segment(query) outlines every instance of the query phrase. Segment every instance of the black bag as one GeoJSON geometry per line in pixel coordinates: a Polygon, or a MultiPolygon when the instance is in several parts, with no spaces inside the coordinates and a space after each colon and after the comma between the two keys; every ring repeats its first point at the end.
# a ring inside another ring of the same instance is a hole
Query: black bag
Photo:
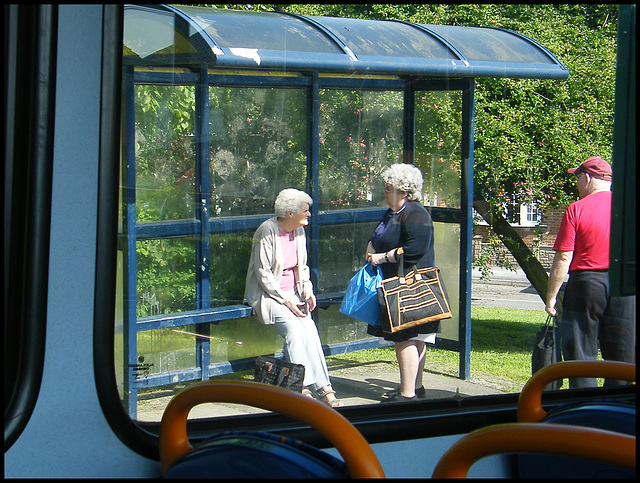
{"type": "MultiPolygon", "coordinates": [[[[533,349],[532,358],[532,374],[534,374],[539,370],[546,366],[562,361],[560,349],[560,345],[556,339],[556,327],[555,318],[549,315],[545,324],[536,335],[536,341],[533,349]]],[[[556,390],[562,387],[563,381],[560,379],[553,382],[546,386],[546,390],[556,390]]]]}
{"type": "Polygon", "coordinates": [[[305,372],[305,367],[300,364],[296,364],[289,362],[270,356],[260,356],[255,360],[254,371],[254,375],[255,381],[280,387],[300,393],[302,389],[305,372]]]}
{"type": "Polygon", "coordinates": [[[398,276],[382,280],[378,293],[378,301],[380,312],[382,331],[388,333],[395,333],[408,328],[431,323],[436,331],[439,321],[452,317],[449,301],[444,284],[439,275],[439,269],[432,267],[418,269],[415,265],[407,275],[403,275],[403,260],[402,247],[396,252],[399,256],[398,265],[398,276]]]}

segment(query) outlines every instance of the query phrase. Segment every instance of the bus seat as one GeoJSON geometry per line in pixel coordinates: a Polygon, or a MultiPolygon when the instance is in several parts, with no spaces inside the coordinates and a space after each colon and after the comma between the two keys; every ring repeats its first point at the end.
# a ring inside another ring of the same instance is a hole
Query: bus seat
{"type": "MultiPolygon", "coordinates": [[[[573,403],[559,406],[547,412],[542,408],[541,397],[543,388],[555,379],[570,377],[592,377],[609,378],[630,381],[635,381],[635,364],[609,361],[565,361],[547,367],[537,372],[524,386],[518,401],[518,422],[537,422],[541,424],[558,424],[596,428],[629,435],[635,437],[636,433],[636,399],[623,401],[611,400],[597,400],[573,403]]],[[[536,454],[519,454],[517,458],[518,472],[521,478],[548,478],[552,477],[581,478],[635,478],[635,472],[627,469],[593,460],[580,460],[559,456],[544,456],[536,454]]]]}
{"type": "Polygon", "coordinates": [[[548,412],[542,408],[542,392],[547,385],[557,379],[572,377],[596,377],[635,381],[635,364],[607,361],[565,361],[546,367],[535,373],[523,388],[519,397],[517,415],[518,422],[487,427],[469,433],[450,448],[441,459],[433,473],[433,477],[466,477],[472,464],[483,457],[499,454],[515,455],[519,478],[622,478],[626,477],[635,478],[635,399],[628,401],[601,400],[562,405],[548,412]]]}
{"type": "Polygon", "coordinates": [[[517,418],[518,422],[537,422],[543,420],[547,415],[541,404],[542,393],[546,385],[555,380],[570,377],[594,377],[618,379],[634,382],[636,373],[635,364],[611,361],[563,361],[546,367],[536,372],[527,382],[520,393],[518,401],[517,418]]]}
{"type": "Polygon", "coordinates": [[[483,457],[499,454],[524,453],[540,453],[546,455],[560,455],[581,458],[586,458],[632,470],[635,474],[635,437],[629,435],[593,428],[555,424],[519,423],[508,423],[490,426],[473,431],[456,442],[440,459],[433,472],[432,478],[465,478],[471,466],[483,457]]]}
{"type": "Polygon", "coordinates": [[[189,386],[174,396],[166,408],[160,423],[160,458],[164,477],[171,478],[205,477],[211,478],[292,477],[304,478],[341,477],[367,477],[384,478],[384,472],[375,454],[365,439],[353,425],[337,411],[318,401],[281,388],[251,381],[208,381],[189,386]],[[222,402],[242,404],[280,413],[306,423],[324,435],[344,458],[344,462],[328,454],[301,442],[266,433],[232,432],[215,435],[196,448],[190,444],[187,435],[187,422],[189,411],[197,405],[212,402],[222,402]]]}

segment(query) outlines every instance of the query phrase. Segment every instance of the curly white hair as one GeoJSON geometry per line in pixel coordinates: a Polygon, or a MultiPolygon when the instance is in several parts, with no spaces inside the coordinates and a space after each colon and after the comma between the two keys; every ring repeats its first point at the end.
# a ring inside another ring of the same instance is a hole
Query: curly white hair
{"type": "Polygon", "coordinates": [[[394,164],[387,168],[382,174],[382,178],[385,183],[396,189],[407,192],[409,201],[419,201],[422,197],[423,177],[420,169],[410,164],[400,164],[394,164]]]}
{"type": "Polygon", "coordinates": [[[312,198],[305,192],[292,188],[286,188],[279,193],[274,203],[274,208],[275,214],[279,217],[285,217],[287,212],[291,212],[295,213],[299,211],[303,203],[307,203],[310,207],[313,202],[312,198]]]}

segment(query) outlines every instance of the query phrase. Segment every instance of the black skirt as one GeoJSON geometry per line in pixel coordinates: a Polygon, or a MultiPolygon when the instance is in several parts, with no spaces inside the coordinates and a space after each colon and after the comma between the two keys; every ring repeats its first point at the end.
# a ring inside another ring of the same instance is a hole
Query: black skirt
{"type": "Polygon", "coordinates": [[[384,340],[396,342],[402,342],[408,340],[421,334],[440,333],[441,331],[441,325],[439,320],[434,323],[428,323],[420,326],[412,327],[403,330],[392,334],[383,332],[381,328],[368,325],[367,332],[370,335],[384,338],[384,340]]]}

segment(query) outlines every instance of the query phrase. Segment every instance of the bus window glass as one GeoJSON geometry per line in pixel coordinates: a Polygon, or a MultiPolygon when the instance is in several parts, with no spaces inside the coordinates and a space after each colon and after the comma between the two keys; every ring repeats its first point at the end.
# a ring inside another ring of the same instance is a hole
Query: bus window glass
{"type": "MultiPolygon", "coordinates": [[[[124,405],[134,419],[148,420],[143,400],[158,388],[217,378],[251,378],[252,362],[258,355],[282,353],[282,339],[271,327],[260,324],[243,298],[254,230],[273,213],[274,197],[288,186],[307,191],[314,196],[314,219],[306,231],[309,259],[319,308],[314,315],[323,345],[338,353],[376,346],[378,339],[368,335],[366,324],[339,313],[340,298],[353,274],[362,267],[367,243],[386,208],[381,172],[392,164],[404,161],[405,131],[404,92],[390,89],[318,88],[319,117],[316,133],[309,107],[313,88],[288,86],[285,77],[275,82],[278,86],[235,85],[212,71],[202,78],[181,70],[174,75],[157,72],[158,84],[149,83],[150,74],[142,71],[129,92],[134,108],[127,118],[135,127],[135,145],[124,150],[134,157],[123,162],[116,340],[116,366],[124,405]],[[317,141],[318,157],[314,158],[309,139],[317,141]],[[373,209],[364,219],[357,213],[373,209]]],[[[415,93],[415,164],[424,172],[423,205],[456,214],[460,209],[461,119],[461,91],[421,91],[415,93]]],[[[452,303],[453,321],[443,325],[442,338],[457,342],[461,230],[458,222],[442,222],[434,212],[435,252],[452,303]]]]}

